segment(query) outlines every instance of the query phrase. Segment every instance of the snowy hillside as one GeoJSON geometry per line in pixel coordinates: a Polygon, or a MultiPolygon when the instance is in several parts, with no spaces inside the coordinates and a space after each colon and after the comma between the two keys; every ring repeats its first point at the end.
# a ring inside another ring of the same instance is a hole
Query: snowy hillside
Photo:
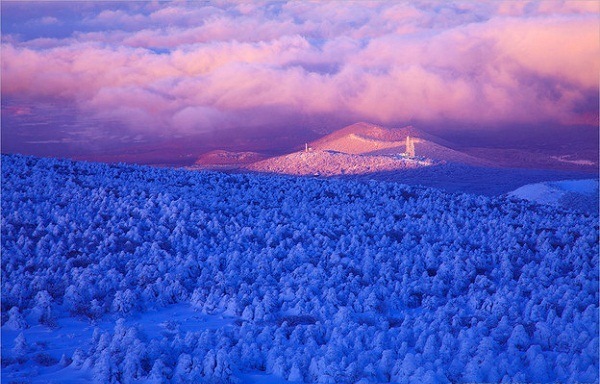
{"type": "Polygon", "coordinates": [[[431,162],[426,160],[408,159],[400,156],[378,155],[359,155],[330,151],[312,150],[307,152],[297,152],[283,156],[275,157],[252,164],[246,167],[247,170],[293,175],[320,175],[324,176],[343,175],[356,175],[382,171],[387,171],[407,169],[430,166],[431,162]]]}
{"type": "Polygon", "coordinates": [[[264,159],[265,156],[255,152],[235,152],[220,150],[215,150],[204,154],[197,159],[194,165],[198,168],[207,167],[224,167],[222,168],[236,167],[243,164],[249,164],[264,159]]]}
{"type": "Polygon", "coordinates": [[[516,199],[446,194],[440,191],[382,182],[180,171],[134,166],[108,165],[2,155],[2,382],[109,383],[251,383],[274,382],[343,383],[408,382],[431,383],[466,382],[598,382],[598,219],[516,199]]]}
{"type": "Polygon", "coordinates": [[[589,212],[598,213],[599,187],[597,179],[588,179],[586,180],[569,180],[539,183],[531,184],[523,186],[507,194],[507,195],[543,204],[589,212]]]}

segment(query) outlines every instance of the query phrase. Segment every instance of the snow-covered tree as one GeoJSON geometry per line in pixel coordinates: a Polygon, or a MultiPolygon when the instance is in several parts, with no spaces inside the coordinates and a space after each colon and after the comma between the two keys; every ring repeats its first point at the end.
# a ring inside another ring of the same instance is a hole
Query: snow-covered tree
{"type": "MultiPolygon", "coordinates": [[[[151,376],[154,381],[232,381],[237,372],[263,371],[286,379],[309,382],[459,382],[469,378],[484,381],[598,381],[598,217],[499,197],[447,194],[438,190],[375,181],[278,177],[265,175],[194,172],[121,165],[108,165],[2,155],[2,333],[20,330],[27,339],[37,327],[27,328],[23,320],[51,325],[57,316],[86,316],[100,329],[87,340],[82,339],[72,357],[74,368],[91,371],[102,382],[138,381],[151,376]],[[146,310],[161,310],[174,303],[193,306],[205,329],[195,332],[179,321],[168,322],[161,335],[125,325],[143,318],[146,310]],[[124,317],[111,330],[105,324],[116,317],[124,317]]],[[[36,343],[31,365],[53,346],[36,343]]]]}
{"type": "Polygon", "coordinates": [[[165,365],[161,359],[157,359],[154,363],[150,372],[148,376],[148,382],[154,384],[165,384],[169,383],[169,369],[165,365]]]}
{"type": "Polygon", "coordinates": [[[20,332],[14,341],[14,345],[12,349],[12,351],[13,357],[19,361],[24,361],[27,353],[29,349],[29,346],[27,342],[23,332],[20,332]]]}
{"type": "Polygon", "coordinates": [[[4,329],[11,330],[22,330],[28,327],[27,323],[17,307],[12,307],[8,313],[8,319],[4,325],[4,329]]]}

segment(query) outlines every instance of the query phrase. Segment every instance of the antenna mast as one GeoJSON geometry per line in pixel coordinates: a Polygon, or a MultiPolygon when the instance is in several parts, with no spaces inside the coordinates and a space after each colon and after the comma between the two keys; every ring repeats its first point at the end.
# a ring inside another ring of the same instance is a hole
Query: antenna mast
{"type": "Polygon", "coordinates": [[[410,136],[407,136],[406,141],[406,153],[408,157],[415,157],[415,151],[414,142],[415,141],[411,140],[410,136]]]}

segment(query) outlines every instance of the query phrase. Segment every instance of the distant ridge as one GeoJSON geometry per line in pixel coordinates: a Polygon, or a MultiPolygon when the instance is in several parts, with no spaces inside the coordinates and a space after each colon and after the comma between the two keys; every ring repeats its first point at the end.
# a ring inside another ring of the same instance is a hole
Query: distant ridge
{"type": "Polygon", "coordinates": [[[208,169],[223,170],[244,169],[253,171],[302,175],[318,175],[361,174],[421,168],[437,164],[453,164],[489,168],[499,167],[541,169],[593,169],[596,163],[574,156],[551,156],[519,150],[494,148],[460,148],[449,141],[423,131],[413,126],[390,128],[364,122],[360,122],[342,128],[309,143],[296,143],[302,150],[274,157],[254,152],[233,152],[222,150],[215,150],[201,155],[189,169],[208,169]]]}
{"type": "Polygon", "coordinates": [[[406,138],[410,136],[414,140],[415,150],[417,156],[443,162],[453,162],[479,166],[491,165],[490,162],[469,155],[450,148],[451,144],[444,140],[412,126],[408,126],[400,128],[385,128],[377,125],[361,122],[343,128],[313,142],[309,145],[316,150],[331,150],[350,154],[395,155],[406,153],[406,138]]]}
{"type": "Polygon", "coordinates": [[[450,148],[448,142],[411,126],[396,128],[386,128],[378,125],[361,122],[342,128],[308,144],[305,150],[266,159],[243,167],[249,170],[263,172],[299,175],[320,175],[324,176],[345,175],[356,175],[381,172],[397,171],[421,168],[441,163],[457,163],[469,165],[486,166],[491,163],[450,148]],[[407,137],[410,137],[410,151],[407,147],[407,137]]]}
{"type": "Polygon", "coordinates": [[[267,159],[247,166],[246,168],[253,171],[302,175],[321,175],[325,176],[342,175],[355,175],[378,172],[412,169],[433,165],[432,161],[425,156],[418,156],[412,159],[406,155],[406,138],[410,137],[420,144],[428,142],[423,138],[434,138],[413,127],[395,128],[385,128],[377,125],[361,122],[343,128],[308,144],[308,150],[305,150],[267,159]]]}
{"type": "Polygon", "coordinates": [[[238,168],[241,166],[251,164],[266,158],[266,156],[256,152],[244,151],[246,152],[234,152],[223,150],[213,150],[198,157],[193,166],[188,167],[192,169],[233,169],[238,168]]]}

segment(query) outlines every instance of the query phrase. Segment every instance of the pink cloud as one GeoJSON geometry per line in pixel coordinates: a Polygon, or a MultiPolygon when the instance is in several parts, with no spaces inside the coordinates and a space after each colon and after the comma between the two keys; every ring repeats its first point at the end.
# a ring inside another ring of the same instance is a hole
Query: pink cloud
{"type": "Polygon", "coordinates": [[[133,28],[142,26],[146,23],[147,17],[142,14],[132,14],[124,10],[115,10],[110,9],[104,10],[92,18],[85,20],[88,24],[99,26],[112,26],[120,28],[133,28]]]}
{"type": "Polygon", "coordinates": [[[3,114],[19,116],[23,116],[30,115],[32,112],[30,107],[17,105],[15,106],[2,106],[2,112],[3,114]]]}
{"type": "Polygon", "coordinates": [[[60,24],[60,21],[55,17],[47,16],[40,18],[40,23],[46,25],[60,24]]]}
{"type": "Polygon", "coordinates": [[[565,0],[561,1],[540,1],[536,3],[537,7],[536,11],[540,14],[594,14],[598,15],[600,12],[600,6],[597,2],[581,0],[565,0]]]}
{"type": "Polygon", "coordinates": [[[8,97],[70,100],[84,115],[107,121],[119,121],[135,132],[194,132],[248,125],[271,125],[312,115],[395,124],[415,120],[436,123],[447,121],[483,124],[558,121],[566,124],[593,120],[598,110],[581,109],[598,90],[600,59],[597,12],[575,1],[549,7],[546,2],[526,4],[459,3],[452,6],[435,3],[353,3],[340,8],[338,3],[290,2],[274,10],[252,3],[206,6],[174,3],[143,5],[122,10],[104,10],[85,22],[106,27],[106,31],[76,32],[66,38],[37,38],[24,42],[2,37],[2,94],[8,97]]]}

